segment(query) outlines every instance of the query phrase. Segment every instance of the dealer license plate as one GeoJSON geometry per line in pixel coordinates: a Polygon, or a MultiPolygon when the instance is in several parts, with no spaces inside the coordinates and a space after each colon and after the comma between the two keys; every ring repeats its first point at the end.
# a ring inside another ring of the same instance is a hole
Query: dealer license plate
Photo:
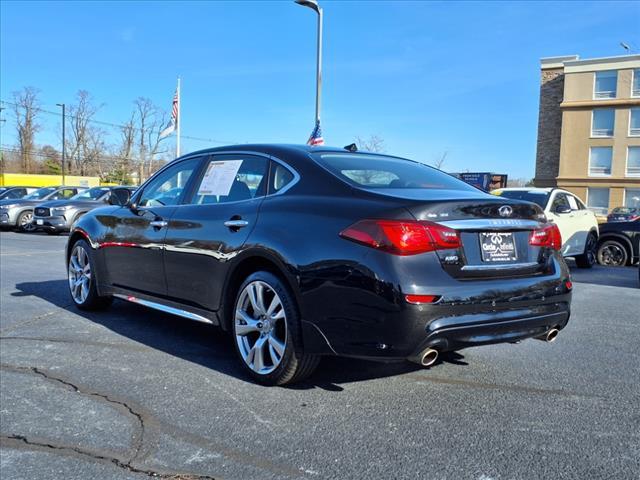
{"type": "Polygon", "coordinates": [[[482,260],[485,262],[509,262],[517,259],[516,246],[512,232],[482,232],[480,235],[480,245],[482,253],[482,260]]]}

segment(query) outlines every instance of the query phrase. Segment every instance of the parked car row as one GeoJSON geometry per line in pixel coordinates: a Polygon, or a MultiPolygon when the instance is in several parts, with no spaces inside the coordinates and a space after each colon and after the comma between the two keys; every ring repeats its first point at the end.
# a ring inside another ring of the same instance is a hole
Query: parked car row
{"type": "Polygon", "coordinates": [[[625,207],[614,208],[606,223],[598,224],[595,216],[575,194],[559,188],[506,188],[492,192],[503,197],[530,201],[538,204],[543,210],[548,220],[559,226],[563,241],[561,252],[566,257],[574,257],[578,267],[588,268],[596,262],[606,266],[622,266],[634,264],[640,260],[640,209],[625,207]]]}
{"type": "Polygon", "coordinates": [[[113,187],[107,186],[89,188],[74,186],[53,186],[44,188],[24,187],[15,187],[7,188],[0,193],[5,196],[0,199],[0,226],[6,228],[15,228],[21,231],[30,232],[38,230],[42,230],[50,234],[55,234],[69,230],[75,221],[89,211],[105,204],[126,202],[135,189],[133,187],[117,186],[113,187]]]}

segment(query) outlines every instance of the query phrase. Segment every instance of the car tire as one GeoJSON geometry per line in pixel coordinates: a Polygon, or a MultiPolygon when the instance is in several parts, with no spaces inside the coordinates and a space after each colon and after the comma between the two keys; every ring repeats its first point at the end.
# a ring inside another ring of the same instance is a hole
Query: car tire
{"type": "Polygon", "coordinates": [[[21,232],[33,232],[36,230],[36,226],[32,223],[33,217],[33,211],[24,211],[18,216],[17,223],[17,229],[21,232]]]}
{"type": "Polygon", "coordinates": [[[596,261],[596,254],[597,238],[595,234],[592,232],[588,234],[585,246],[584,253],[575,257],[575,261],[578,268],[592,268],[596,261]]]}
{"type": "Polygon", "coordinates": [[[68,280],[69,289],[72,300],[77,307],[82,310],[100,310],[109,306],[113,299],[109,296],[99,296],[96,285],[96,270],[93,250],[85,240],[80,239],[73,244],[67,264],[68,280]]]}
{"type": "Polygon", "coordinates": [[[238,288],[232,311],[230,312],[233,342],[241,364],[255,382],[268,386],[274,386],[297,382],[309,376],[319,364],[319,357],[305,354],[303,350],[301,325],[299,312],[294,298],[284,282],[270,272],[259,271],[250,275],[238,288]]]}
{"type": "Polygon", "coordinates": [[[606,266],[624,266],[628,263],[629,255],[626,247],[622,243],[615,240],[607,240],[602,242],[598,248],[597,255],[598,264],[606,266]]]}

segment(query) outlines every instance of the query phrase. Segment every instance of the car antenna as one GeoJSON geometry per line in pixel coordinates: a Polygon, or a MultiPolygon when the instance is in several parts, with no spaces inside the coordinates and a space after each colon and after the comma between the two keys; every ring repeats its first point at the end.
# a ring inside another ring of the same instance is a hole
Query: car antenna
{"type": "Polygon", "coordinates": [[[357,152],[358,150],[357,145],[354,143],[352,143],[348,145],[343,148],[347,150],[350,152],[357,152]]]}

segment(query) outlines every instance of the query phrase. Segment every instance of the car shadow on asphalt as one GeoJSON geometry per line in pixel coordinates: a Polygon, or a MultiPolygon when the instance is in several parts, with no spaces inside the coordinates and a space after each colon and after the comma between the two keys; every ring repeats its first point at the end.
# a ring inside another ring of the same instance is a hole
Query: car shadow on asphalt
{"type": "Polygon", "coordinates": [[[614,267],[610,267],[599,265],[595,265],[589,269],[579,269],[571,259],[566,262],[570,266],[572,282],[577,283],[587,283],[596,285],[631,288],[638,288],[639,284],[638,274],[638,266],[614,267]]]}
{"type": "MultiPolygon", "coordinates": [[[[77,309],[71,304],[66,279],[41,282],[24,282],[16,285],[17,291],[10,294],[15,297],[38,297],[62,309],[68,310],[87,320],[100,325],[135,342],[234,377],[247,381],[251,381],[240,365],[229,334],[216,327],[192,321],[116,299],[108,310],[97,312],[88,312],[77,309]]],[[[363,381],[400,375],[424,369],[419,365],[408,362],[381,362],[339,357],[323,357],[320,365],[314,374],[304,381],[287,387],[295,390],[319,388],[329,391],[339,392],[344,390],[341,384],[363,381]]],[[[457,352],[449,352],[441,355],[431,369],[437,368],[444,363],[465,366],[464,356],[457,352]]]]}

